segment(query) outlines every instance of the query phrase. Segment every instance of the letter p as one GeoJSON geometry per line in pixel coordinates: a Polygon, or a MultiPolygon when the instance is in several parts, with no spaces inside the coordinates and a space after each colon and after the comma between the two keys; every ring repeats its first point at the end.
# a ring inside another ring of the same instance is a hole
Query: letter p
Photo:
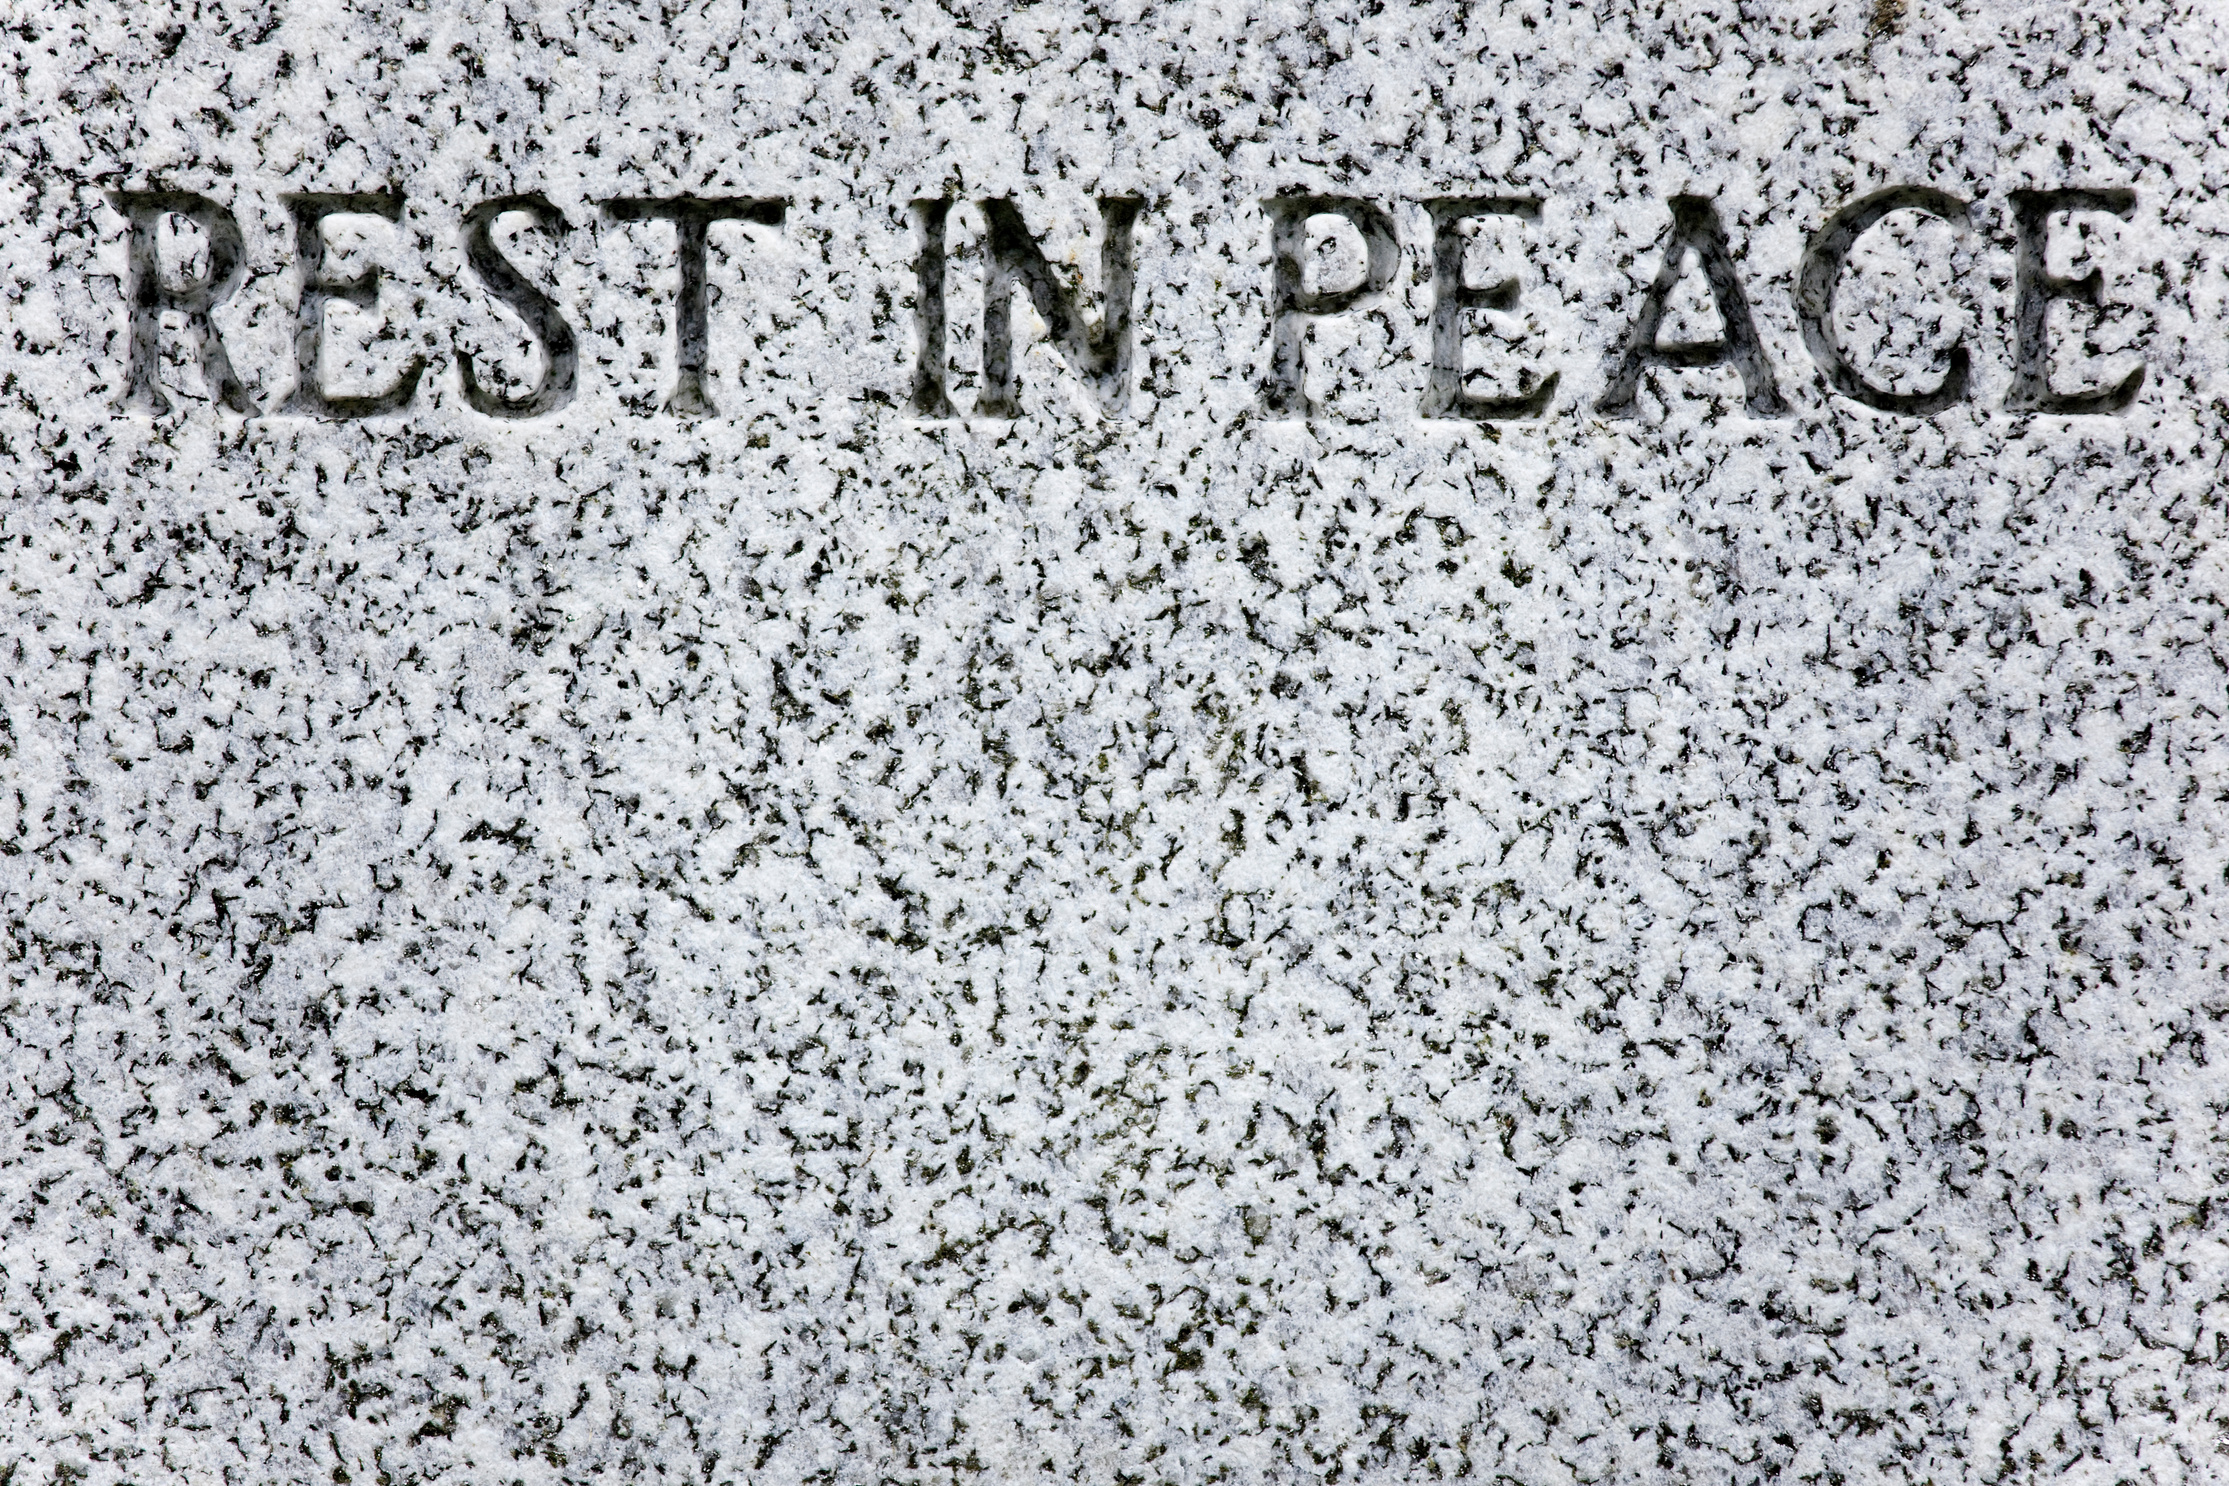
{"type": "Polygon", "coordinates": [[[1379,206],[1355,197],[1290,196],[1267,199],[1262,203],[1271,218],[1273,260],[1273,360],[1264,390],[1264,408],[1272,418],[1301,418],[1310,412],[1304,386],[1304,341],[1307,320],[1348,310],[1387,287],[1397,267],[1399,250],[1393,221],[1379,206]],[[1341,218],[1362,236],[1366,267],[1360,282],[1338,291],[1309,290],[1304,275],[1308,219],[1321,216],[1341,218]]]}

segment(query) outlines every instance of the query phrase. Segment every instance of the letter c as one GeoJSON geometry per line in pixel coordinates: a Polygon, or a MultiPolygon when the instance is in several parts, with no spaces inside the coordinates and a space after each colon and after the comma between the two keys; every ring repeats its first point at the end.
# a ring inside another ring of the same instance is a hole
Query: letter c
{"type": "Polygon", "coordinates": [[[1846,206],[1827,222],[1807,248],[1798,280],[1796,306],[1805,342],[1833,391],[1876,409],[1927,417],[1963,399],[1967,389],[1971,358],[1961,342],[1949,347],[1945,374],[1933,390],[1915,393],[1895,393],[1872,384],[1851,366],[1834,333],[1831,314],[1834,297],[1849,254],[1858,239],[1881,219],[1897,210],[1916,210],[1940,218],[1963,230],[1968,224],[1968,204],[1944,192],[1921,186],[1899,186],[1884,190],[1846,206]]]}

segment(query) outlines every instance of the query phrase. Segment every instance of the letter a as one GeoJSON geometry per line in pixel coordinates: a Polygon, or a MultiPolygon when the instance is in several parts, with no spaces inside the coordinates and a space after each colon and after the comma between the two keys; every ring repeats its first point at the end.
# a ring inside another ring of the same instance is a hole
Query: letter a
{"type": "Polygon", "coordinates": [[[1743,380],[1747,411],[1754,417],[1780,416],[1786,412],[1740,285],[1718,216],[1708,199],[1679,195],[1670,201],[1674,224],[1660,271],[1645,298],[1595,410],[1610,417],[1633,416],[1642,375],[1651,365],[1693,369],[1731,363],[1743,380]],[[1683,275],[1686,256],[1692,249],[1709,285],[1725,333],[1720,340],[1659,346],[1657,335],[1670,296],[1683,275]]]}

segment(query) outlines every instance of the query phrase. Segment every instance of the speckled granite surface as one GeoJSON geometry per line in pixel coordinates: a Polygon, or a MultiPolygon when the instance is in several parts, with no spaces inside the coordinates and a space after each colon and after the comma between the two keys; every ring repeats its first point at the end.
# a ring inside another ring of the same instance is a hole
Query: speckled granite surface
{"type": "Polygon", "coordinates": [[[2229,1472],[2228,702],[2222,492],[2229,284],[2224,13],[2214,5],[1574,5],[11,5],[0,51],[0,853],[0,1482],[1381,1482],[2214,1483],[2229,1472]]]}

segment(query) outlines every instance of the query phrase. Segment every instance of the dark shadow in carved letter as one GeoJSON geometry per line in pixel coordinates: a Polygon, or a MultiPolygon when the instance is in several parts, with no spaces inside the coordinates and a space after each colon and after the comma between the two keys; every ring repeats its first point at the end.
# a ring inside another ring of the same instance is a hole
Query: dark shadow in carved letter
{"type": "Polygon", "coordinates": [[[1670,199],[1673,224],[1660,272],[1647,293],[1595,411],[1613,417],[1634,415],[1641,377],[1652,366],[1693,369],[1731,363],[1744,382],[1746,410],[1754,417],[1777,417],[1787,412],[1758,334],[1716,211],[1706,198],[1682,195],[1670,199]],[[1671,295],[1682,276],[1688,251],[1693,251],[1704,273],[1724,329],[1723,339],[1663,346],[1656,338],[1671,295]]]}
{"type": "Polygon", "coordinates": [[[240,280],[244,255],[242,234],[231,212],[209,198],[192,193],[163,191],[111,193],[112,204],[129,219],[129,339],[126,389],[118,409],[161,415],[172,407],[159,385],[161,316],[168,309],[186,315],[190,334],[195,338],[208,390],[221,404],[243,415],[255,412],[246,392],[235,374],[211,316],[212,309],[231,294],[240,280]],[[207,263],[201,276],[173,285],[164,281],[157,245],[157,230],[164,217],[174,215],[194,224],[204,236],[207,263]]]}
{"type": "Polygon", "coordinates": [[[559,211],[541,195],[514,195],[489,201],[472,208],[464,218],[464,245],[468,261],[481,279],[525,324],[544,350],[544,366],[534,385],[522,395],[504,397],[486,389],[480,381],[470,355],[460,348],[455,355],[464,400],[479,413],[506,419],[524,419],[555,411],[570,402],[577,384],[577,351],[574,333],[551,299],[530,283],[502,254],[492,238],[496,219],[512,211],[529,215],[539,229],[560,236],[568,227],[559,211]]]}
{"type": "Polygon", "coordinates": [[[1261,203],[1270,216],[1273,261],[1272,330],[1272,364],[1263,392],[1264,411],[1273,418],[1303,418],[1312,411],[1305,394],[1305,321],[1344,311],[1380,292],[1390,283],[1398,263],[1398,241],[1393,220],[1376,204],[1358,198],[1304,195],[1269,198],[1261,203]],[[1310,293],[1305,286],[1303,259],[1307,251],[1306,224],[1314,216],[1342,217],[1360,233],[1365,246],[1365,271],[1362,281],[1346,290],[1310,293]]]}
{"type": "Polygon", "coordinates": [[[1883,218],[1898,210],[1914,210],[1938,217],[1963,230],[1968,222],[1968,203],[1928,187],[1902,186],[1884,190],[1845,207],[1831,218],[1809,244],[1799,276],[1795,303],[1806,344],[1830,387],[1837,393],[1876,409],[1918,416],[1930,415],[1961,401],[1966,394],[1971,360],[1962,342],[1953,344],[1945,354],[1946,370],[1935,388],[1926,392],[1896,393],[1870,383],[1849,362],[1834,329],[1832,317],[1834,297],[1848,257],[1859,238],[1883,218]]]}
{"type": "Polygon", "coordinates": [[[675,225],[680,277],[675,316],[676,336],[676,382],[664,405],[667,412],[686,418],[711,416],[717,413],[704,388],[709,336],[706,257],[709,225],[717,221],[739,221],[779,227],[785,218],[786,202],[778,198],[703,198],[682,196],[669,198],[618,198],[602,203],[608,216],[620,221],[667,220],[675,225]]]}
{"type": "Polygon", "coordinates": [[[2136,205],[2134,190],[2069,188],[2050,190],[2017,190],[2011,193],[2016,227],[2016,311],[2015,372],[2006,407],[2016,411],[2067,414],[2102,414],[2122,411],[2134,400],[2146,377],[2141,364],[2114,386],[2061,394],[2052,390],[2048,321],[2049,304],[2056,299],[2094,306],[2102,305],[2103,271],[2096,269],[2076,280],[2050,274],[2046,265],[2050,219],[2054,213],[2097,212],[2127,219],[2136,205]]]}
{"type": "Polygon", "coordinates": [[[1424,418],[1490,421],[1538,417],[1545,411],[1556,389],[1560,374],[1551,370],[1530,392],[1496,397],[1471,396],[1464,392],[1462,313],[1468,309],[1516,310],[1520,287],[1514,275],[1492,285],[1472,286],[1464,282],[1464,242],[1459,229],[1462,221],[1485,216],[1509,216],[1536,223],[1541,209],[1538,198],[1505,198],[1439,198],[1425,203],[1435,223],[1431,266],[1435,292],[1432,321],[1433,355],[1430,380],[1421,411],[1424,418]]]}
{"type": "Polygon", "coordinates": [[[324,390],[321,368],[322,335],[326,305],[335,299],[366,310],[375,307],[382,273],[376,265],[347,280],[328,277],[325,267],[324,219],[338,215],[374,216],[392,223],[400,221],[404,198],[398,190],[372,193],[294,194],[282,198],[295,219],[297,259],[302,277],[295,333],[297,383],[281,410],[285,412],[333,418],[357,418],[398,411],[412,399],[427,361],[415,354],[387,390],[361,396],[331,396],[324,390]]]}
{"type": "Polygon", "coordinates": [[[1122,410],[1128,395],[1134,286],[1133,227],[1142,203],[1134,198],[1103,198],[1097,203],[1103,227],[1101,324],[1095,333],[1087,323],[1075,293],[1050,266],[1014,204],[1004,199],[979,202],[988,224],[989,270],[986,281],[983,333],[983,385],[973,410],[977,416],[1011,418],[1018,413],[1011,314],[1014,289],[1022,288],[1071,368],[1092,385],[1103,412],[1112,417],[1122,410]]]}
{"type": "Polygon", "coordinates": [[[949,198],[917,199],[910,204],[920,245],[915,262],[917,353],[911,406],[920,417],[946,420],[957,416],[947,392],[943,373],[947,342],[945,275],[947,222],[953,203],[949,198]]]}

